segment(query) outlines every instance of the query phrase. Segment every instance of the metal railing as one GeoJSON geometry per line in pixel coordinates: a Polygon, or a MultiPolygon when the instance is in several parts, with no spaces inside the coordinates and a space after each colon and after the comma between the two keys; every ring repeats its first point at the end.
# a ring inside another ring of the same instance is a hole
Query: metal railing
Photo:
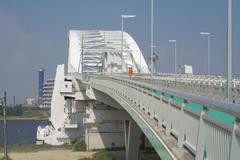
{"type": "MultiPolygon", "coordinates": [[[[167,74],[160,74],[162,75],[155,76],[153,77],[152,82],[157,84],[163,87],[166,87],[180,90],[193,93],[195,94],[208,96],[212,98],[228,101],[227,94],[227,81],[225,77],[210,75],[212,76],[202,75],[197,75],[167,74]]],[[[234,103],[240,103],[240,79],[237,77],[233,79],[232,84],[232,98],[234,103]]],[[[150,77],[148,76],[134,76],[133,79],[140,81],[148,82],[150,81],[150,77]]]]}
{"type": "Polygon", "coordinates": [[[178,147],[184,147],[191,151],[195,156],[196,160],[208,159],[215,160],[237,160],[240,156],[240,106],[236,104],[226,102],[212,99],[208,97],[192,95],[192,94],[181,92],[177,90],[161,87],[155,84],[150,84],[145,82],[141,82],[124,78],[117,77],[111,78],[98,75],[90,77],[90,85],[95,84],[100,85],[104,88],[109,88],[116,92],[128,97],[130,99],[154,121],[158,123],[158,126],[166,128],[166,134],[170,135],[171,134],[177,138],[178,147]]]}
{"type": "MultiPolygon", "coordinates": [[[[176,74],[162,73],[152,77],[152,81],[149,75],[133,75],[132,79],[135,80],[145,82],[149,82],[154,83],[163,87],[166,87],[180,90],[193,93],[198,95],[202,95],[221,100],[228,101],[227,92],[227,80],[224,76],[216,75],[203,75],[181,74],[176,74]]],[[[232,84],[232,102],[240,104],[240,78],[238,77],[233,77],[232,84]]],[[[118,74],[114,74],[114,76],[122,77],[128,78],[129,76],[128,75],[118,74]]]]}

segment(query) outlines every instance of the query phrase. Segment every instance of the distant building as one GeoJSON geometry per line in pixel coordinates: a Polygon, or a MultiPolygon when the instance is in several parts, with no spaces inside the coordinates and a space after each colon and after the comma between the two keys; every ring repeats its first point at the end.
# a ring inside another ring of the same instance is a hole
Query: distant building
{"type": "Polygon", "coordinates": [[[51,107],[51,102],[54,85],[54,81],[56,80],[52,79],[48,79],[44,82],[43,87],[43,94],[42,105],[41,103],[40,107],[51,107]]]}
{"type": "Polygon", "coordinates": [[[28,107],[51,107],[51,102],[52,96],[54,85],[54,79],[47,79],[45,82],[44,78],[44,74],[45,70],[42,68],[41,67],[38,71],[38,96],[31,96],[25,97],[24,105],[28,107]]]}
{"type": "Polygon", "coordinates": [[[178,68],[178,73],[181,74],[193,74],[193,70],[191,65],[185,65],[187,64],[183,65],[179,65],[178,68]]]}
{"type": "Polygon", "coordinates": [[[39,102],[41,101],[39,97],[37,96],[34,96],[30,97],[25,97],[24,106],[29,107],[35,107],[39,106],[39,102]]]}
{"type": "Polygon", "coordinates": [[[44,76],[44,71],[46,71],[42,68],[41,67],[38,71],[38,95],[39,97],[43,97],[43,90],[44,76]]]}

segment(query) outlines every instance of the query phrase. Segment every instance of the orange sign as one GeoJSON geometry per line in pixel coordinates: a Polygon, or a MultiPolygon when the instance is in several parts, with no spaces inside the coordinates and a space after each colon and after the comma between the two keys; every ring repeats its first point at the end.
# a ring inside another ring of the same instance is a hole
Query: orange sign
{"type": "Polygon", "coordinates": [[[128,70],[128,75],[131,77],[133,73],[132,67],[129,67],[128,70]]]}

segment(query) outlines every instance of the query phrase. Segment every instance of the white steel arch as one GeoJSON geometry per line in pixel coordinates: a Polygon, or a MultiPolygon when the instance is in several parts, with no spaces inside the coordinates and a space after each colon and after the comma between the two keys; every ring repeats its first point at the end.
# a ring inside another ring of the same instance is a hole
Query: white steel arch
{"type": "MultiPolygon", "coordinates": [[[[85,73],[96,73],[100,72],[111,73],[121,73],[121,31],[113,31],[91,30],[70,30],[69,33],[68,63],[68,67],[67,71],[70,73],[74,72],[85,73]]],[[[123,68],[123,72],[127,72],[127,68],[132,67],[134,73],[139,73],[148,74],[149,70],[147,64],[143,55],[136,42],[128,33],[124,32],[123,35],[123,59],[124,57],[123,63],[124,67],[123,68]]]]}

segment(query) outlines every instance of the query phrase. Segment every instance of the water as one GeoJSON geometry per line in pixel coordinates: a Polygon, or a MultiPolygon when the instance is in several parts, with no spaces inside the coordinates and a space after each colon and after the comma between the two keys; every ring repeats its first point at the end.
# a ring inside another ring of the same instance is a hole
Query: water
{"type": "MultiPolygon", "coordinates": [[[[50,122],[47,120],[10,120],[12,121],[7,121],[7,128],[8,140],[8,144],[35,144],[37,128],[40,125],[46,125],[50,122]]],[[[0,121],[0,144],[4,143],[3,142],[3,121],[0,121]]]]}

